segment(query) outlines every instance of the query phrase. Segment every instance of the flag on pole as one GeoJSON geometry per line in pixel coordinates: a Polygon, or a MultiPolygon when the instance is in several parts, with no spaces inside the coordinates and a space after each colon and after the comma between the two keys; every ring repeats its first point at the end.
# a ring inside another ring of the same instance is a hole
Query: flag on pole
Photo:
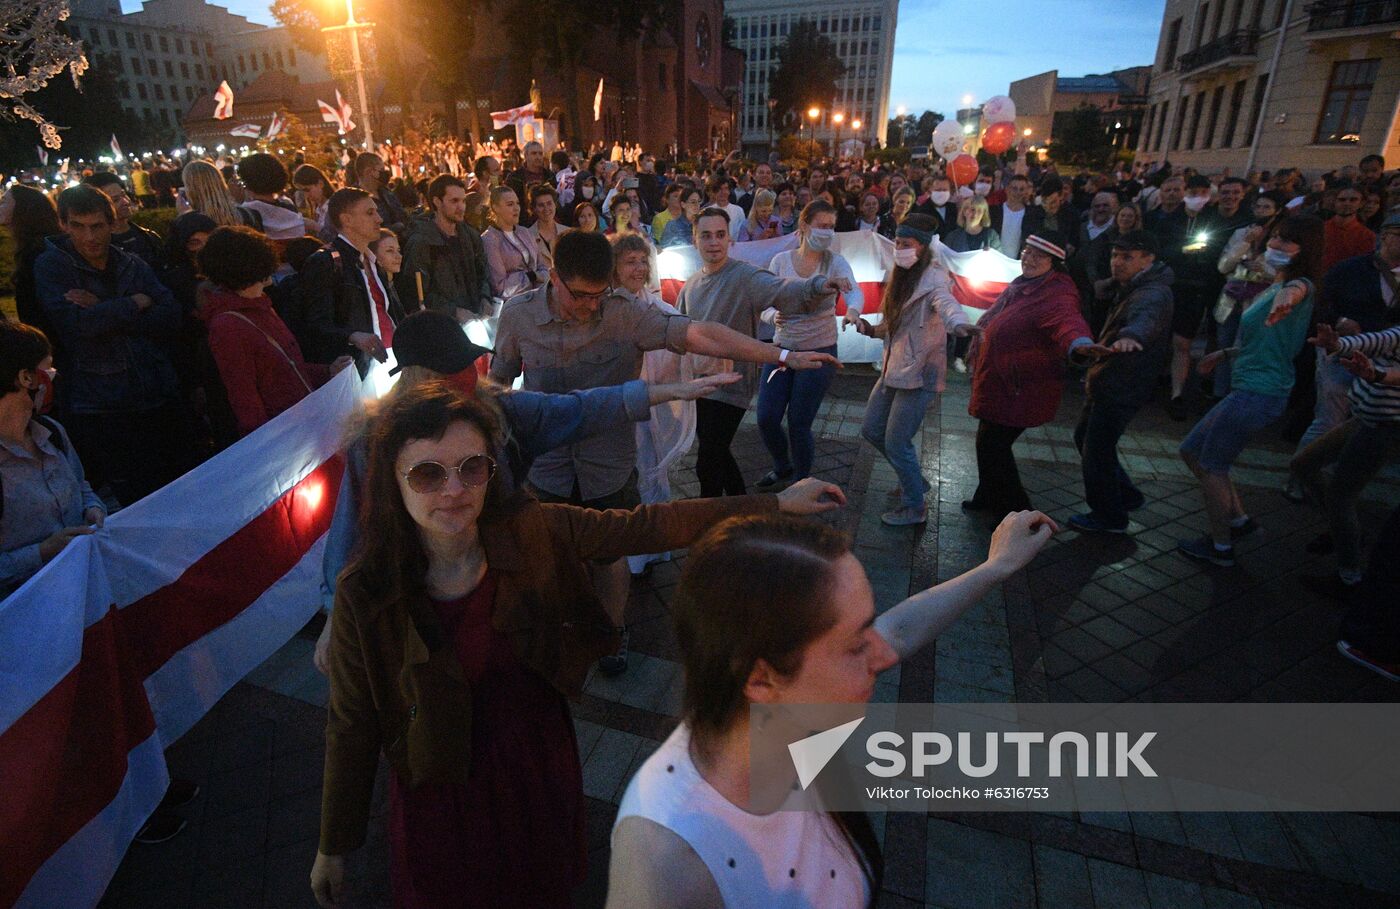
{"type": "Polygon", "coordinates": [[[593,108],[594,118],[595,122],[601,119],[601,114],[602,108],[604,80],[600,77],[594,100],[593,108]]]}
{"type": "Polygon", "coordinates": [[[261,133],[261,126],[251,123],[245,123],[230,129],[230,135],[239,137],[252,138],[258,138],[261,133]]]}
{"type": "Polygon", "coordinates": [[[503,129],[521,120],[529,118],[535,115],[535,106],[532,102],[518,107],[499,112],[494,112],[490,114],[495,129],[503,129]]]}
{"type": "Polygon", "coordinates": [[[351,119],[352,107],[344,100],[339,88],[336,92],[336,107],[332,106],[326,102],[318,99],[318,103],[321,113],[324,122],[337,124],[339,135],[345,135],[354,129],[355,125],[351,119]]]}
{"type": "Polygon", "coordinates": [[[43,146],[36,146],[38,156],[41,166],[47,166],[48,162],[48,154],[46,150],[43,146]]]}
{"type": "Polygon", "coordinates": [[[123,153],[115,134],[112,134],[110,141],[110,147],[115,159],[120,160],[123,158],[123,153]]]}
{"type": "Polygon", "coordinates": [[[214,95],[216,107],[212,117],[217,120],[230,119],[233,115],[234,92],[225,79],[220,84],[214,95]]]}
{"type": "Polygon", "coordinates": [[[270,141],[280,135],[285,131],[287,125],[286,120],[281,117],[279,112],[274,111],[273,115],[268,127],[267,133],[265,138],[270,141]]]}
{"type": "Polygon", "coordinates": [[[70,160],[72,159],[66,158],[61,163],[58,171],[59,175],[64,176],[68,175],[70,160]]]}

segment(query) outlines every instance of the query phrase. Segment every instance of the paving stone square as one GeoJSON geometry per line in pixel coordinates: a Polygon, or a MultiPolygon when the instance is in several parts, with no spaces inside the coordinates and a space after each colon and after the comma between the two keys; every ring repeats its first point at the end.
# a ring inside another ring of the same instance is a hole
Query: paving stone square
{"type": "MultiPolygon", "coordinates": [[[[1341,659],[1334,649],[1339,608],[1304,591],[1296,578],[1332,568],[1330,557],[1311,555],[1303,548],[1324,526],[1317,512],[1287,503],[1279,494],[1290,449],[1272,430],[1242,460],[1241,493],[1263,531],[1242,544],[1237,569],[1203,569],[1174,552],[1177,538],[1200,533],[1205,521],[1198,491],[1174,452],[1191,423],[1172,422],[1156,403],[1140,414],[1123,440],[1127,468],[1149,499],[1126,536],[1099,539],[1064,532],[1029,568],[979,604],[932,646],[879,679],[877,701],[1394,701],[1400,688],[1341,659]]],[[[986,909],[1086,907],[1189,909],[1388,907],[1400,905],[1400,818],[1354,814],[895,814],[876,819],[887,868],[877,905],[889,909],[986,909]]],[[[173,773],[202,785],[184,833],[164,845],[132,847],[101,905],[111,908],[314,906],[307,880],[317,844],[327,688],[310,663],[319,618],[233,689],[168,755],[173,773]]],[[[880,610],[982,561],[990,534],[986,524],[958,508],[977,484],[966,376],[950,375],[948,391],[929,409],[920,442],[924,473],[934,484],[926,526],[889,529],[878,522],[895,475],[858,433],[864,403],[875,374],[857,366],[840,373],[818,419],[818,475],[843,485],[851,503],[827,519],[854,537],[855,553],[866,565],[880,610]]],[[[615,680],[592,676],[574,713],[588,807],[589,877],[576,894],[576,906],[596,909],[605,899],[609,830],[626,782],[675,725],[682,680],[668,605],[685,558],[679,554],[634,581],[628,606],[632,652],[629,670],[615,680]]],[[[1035,504],[1061,520],[1083,507],[1079,463],[1070,440],[1080,401],[1071,390],[1054,423],[1028,434],[1015,451],[1035,504]]],[[[381,765],[369,842],[350,858],[353,907],[389,906],[385,772],[381,765]]],[[[770,466],[750,414],[734,445],[746,477],[756,481],[770,466]]],[[[1400,499],[1400,477],[1393,469],[1371,485],[1363,505],[1366,527],[1400,499]]],[[[691,455],[672,474],[677,497],[697,494],[691,455]]]]}

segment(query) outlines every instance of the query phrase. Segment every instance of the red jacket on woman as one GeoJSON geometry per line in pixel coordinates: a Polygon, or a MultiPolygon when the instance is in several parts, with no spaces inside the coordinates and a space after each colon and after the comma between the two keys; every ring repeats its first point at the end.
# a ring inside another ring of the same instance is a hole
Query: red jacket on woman
{"type": "Polygon", "coordinates": [[[1078,338],[1092,339],[1091,332],[1081,313],[1078,292],[1072,278],[1067,273],[1053,271],[1034,279],[1019,277],[1010,284],[979,322],[983,329],[970,354],[974,357],[970,415],[1006,426],[1030,428],[1052,421],[1059,406],[1071,344],[1078,338]]]}
{"type": "Polygon", "coordinates": [[[245,436],[290,407],[330,379],[332,373],[330,365],[307,363],[292,333],[274,310],[269,297],[248,298],[220,289],[211,292],[200,313],[208,327],[208,340],[241,435],[245,436]]]}

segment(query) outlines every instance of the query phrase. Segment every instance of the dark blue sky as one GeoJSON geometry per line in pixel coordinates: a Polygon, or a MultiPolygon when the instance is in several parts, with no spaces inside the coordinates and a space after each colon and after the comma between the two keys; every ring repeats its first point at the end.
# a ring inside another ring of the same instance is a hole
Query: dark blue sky
{"type": "MultiPolygon", "coordinates": [[[[930,108],[951,116],[969,93],[978,102],[1007,91],[1011,81],[1057,68],[1064,76],[1079,76],[1148,63],[1153,60],[1165,0],[901,0],[891,95],[891,114],[901,104],[916,114],[930,108]]],[[[222,0],[222,5],[253,20],[273,25],[268,0],[222,0]]],[[[139,0],[122,0],[124,10],[139,9],[139,0]]]]}

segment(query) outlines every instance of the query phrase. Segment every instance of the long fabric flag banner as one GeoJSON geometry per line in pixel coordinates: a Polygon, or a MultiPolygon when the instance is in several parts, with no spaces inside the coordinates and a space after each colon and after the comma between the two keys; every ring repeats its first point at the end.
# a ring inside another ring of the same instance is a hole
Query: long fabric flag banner
{"type": "Polygon", "coordinates": [[[338,452],[345,421],[367,391],[353,369],[345,372],[246,438],[157,492],[111,516],[100,532],[79,538],[0,605],[0,872],[0,907],[89,907],[97,904],[138,829],[159,803],[169,782],[163,751],[193,726],[232,686],[289,640],[317,611],[321,555],[341,481],[343,461],[338,452]]]}
{"type": "MultiPolygon", "coordinates": [[[[938,242],[935,253],[950,275],[953,294],[974,322],[992,305],[1007,285],[1021,273],[1019,261],[992,250],[957,253],[938,242]]],[[[847,259],[864,298],[864,311],[868,316],[878,313],[884,282],[893,264],[894,243],[888,239],[870,231],[837,232],[832,249],[847,259]]],[[[701,268],[700,255],[693,245],[667,247],[657,254],[657,267],[663,299],[674,305],[686,280],[701,268]]],[[[731,247],[731,257],[766,269],[778,253],[797,248],[798,234],[778,238],[737,243],[731,247]]],[[[883,342],[849,331],[838,331],[838,358],[844,363],[880,363],[883,342]]],[[[837,319],[845,314],[845,301],[839,299],[836,311],[837,319]]]]}

